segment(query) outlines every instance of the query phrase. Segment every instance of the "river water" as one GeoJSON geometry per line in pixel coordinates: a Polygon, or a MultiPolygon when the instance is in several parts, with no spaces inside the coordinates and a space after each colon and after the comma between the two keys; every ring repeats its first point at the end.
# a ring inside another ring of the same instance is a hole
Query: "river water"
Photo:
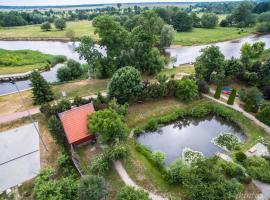
{"type": "MultiPolygon", "coordinates": [[[[20,50],[24,49],[37,50],[44,53],[55,55],[64,55],[69,59],[73,59],[81,63],[85,61],[80,59],[78,54],[75,51],[76,46],[78,46],[78,42],[70,42],[48,41],[0,41],[0,48],[4,49],[13,50],[20,50]]],[[[246,42],[253,43],[258,41],[262,41],[266,43],[266,48],[270,48],[270,35],[266,35],[258,36],[254,35],[237,40],[224,42],[215,43],[215,45],[219,46],[222,52],[227,59],[233,56],[237,58],[240,56],[240,49],[242,45],[246,42]]],[[[172,56],[177,56],[177,61],[174,65],[180,65],[182,64],[194,62],[200,54],[200,50],[206,47],[208,45],[201,45],[197,46],[179,47],[174,47],[166,49],[166,52],[172,56]]],[[[49,71],[41,73],[45,79],[50,82],[56,82],[57,80],[56,73],[58,68],[64,64],[58,64],[53,68],[49,71]]],[[[0,95],[9,93],[16,92],[16,88],[9,83],[0,83],[0,95]]],[[[24,81],[18,81],[17,84],[20,90],[28,89],[27,88],[31,87],[29,79],[24,81]]],[[[100,49],[98,45],[97,48],[104,54],[106,54],[104,49],[100,49]]]]}

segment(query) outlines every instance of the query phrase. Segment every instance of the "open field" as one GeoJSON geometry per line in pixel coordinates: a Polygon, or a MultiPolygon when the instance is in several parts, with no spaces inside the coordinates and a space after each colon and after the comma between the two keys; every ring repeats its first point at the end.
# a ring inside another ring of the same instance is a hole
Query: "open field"
{"type": "Polygon", "coordinates": [[[34,70],[35,69],[45,69],[49,68],[54,65],[65,60],[64,57],[60,56],[56,56],[52,55],[44,54],[38,51],[26,50],[18,50],[14,51],[10,50],[0,49],[0,75],[3,74],[9,74],[22,73],[34,70]]]}
{"type": "Polygon", "coordinates": [[[13,39],[20,38],[29,39],[34,38],[32,39],[45,38],[43,39],[50,38],[67,39],[66,34],[67,31],[70,30],[74,31],[76,37],[86,36],[90,36],[96,39],[98,38],[94,33],[94,29],[90,21],[85,20],[81,21],[67,22],[67,26],[65,30],[61,31],[57,30],[54,28],[50,31],[43,31],[40,29],[40,25],[32,25],[13,27],[3,28],[2,26],[0,29],[0,39],[13,39]]]}
{"type": "Polygon", "coordinates": [[[181,45],[186,46],[202,44],[206,44],[224,41],[236,39],[246,36],[247,36],[255,32],[255,28],[243,28],[244,32],[240,34],[239,33],[239,28],[231,27],[219,27],[219,26],[214,29],[199,28],[195,28],[190,32],[177,32],[173,41],[173,45],[181,45]]]}

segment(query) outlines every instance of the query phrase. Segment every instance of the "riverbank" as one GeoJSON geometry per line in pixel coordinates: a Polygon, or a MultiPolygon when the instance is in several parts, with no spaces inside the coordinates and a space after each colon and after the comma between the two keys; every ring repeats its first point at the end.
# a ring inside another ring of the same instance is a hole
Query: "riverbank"
{"type": "Polygon", "coordinates": [[[0,49],[0,82],[3,80],[4,81],[6,77],[8,78],[13,74],[18,74],[14,78],[18,77],[18,79],[23,79],[28,77],[30,72],[36,69],[41,70],[41,71],[48,70],[52,67],[59,63],[63,62],[66,60],[66,56],[51,55],[42,53],[38,51],[28,50],[10,50],[0,49]]]}

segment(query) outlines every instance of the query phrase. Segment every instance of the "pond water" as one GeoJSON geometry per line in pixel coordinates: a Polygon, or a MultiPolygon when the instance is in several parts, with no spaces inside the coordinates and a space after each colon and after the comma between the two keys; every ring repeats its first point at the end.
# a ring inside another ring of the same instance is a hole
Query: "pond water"
{"type": "MultiPolygon", "coordinates": [[[[259,35],[253,35],[236,40],[223,42],[216,43],[213,45],[219,46],[221,51],[227,59],[228,58],[234,57],[239,59],[240,55],[240,50],[242,46],[245,42],[251,43],[252,44],[259,41],[265,42],[266,46],[266,48],[270,48],[270,36],[268,33],[267,35],[263,35],[257,36],[259,35]]],[[[200,45],[198,46],[174,47],[166,49],[166,53],[177,58],[177,62],[173,65],[177,66],[182,64],[191,63],[195,62],[196,58],[201,54],[200,50],[210,45],[200,45]]],[[[172,64],[168,65],[172,67],[172,64]]]]}
{"type": "Polygon", "coordinates": [[[142,144],[149,147],[153,152],[158,150],[164,152],[166,155],[166,163],[167,165],[174,161],[182,156],[182,152],[185,148],[189,148],[193,150],[202,152],[204,156],[209,157],[214,155],[218,152],[224,152],[224,150],[212,143],[211,140],[222,132],[235,134],[243,141],[245,140],[245,136],[242,131],[233,124],[219,117],[214,116],[211,116],[200,119],[186,119],[178,121],[172,124],[167,125],[163,127],[157,131],[153,132],[149,132],[141,134],[137,139],[138,143],[142,144]]]}

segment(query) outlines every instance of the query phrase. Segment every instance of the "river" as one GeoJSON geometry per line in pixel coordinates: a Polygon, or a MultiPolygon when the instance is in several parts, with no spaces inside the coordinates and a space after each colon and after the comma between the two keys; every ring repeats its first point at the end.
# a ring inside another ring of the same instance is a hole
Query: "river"
{"type": "MultiPolygon", "coordinates": [[[[64,55],[69,59],[73,59],[81,63],[85,61],[80,59],[78,54],[75,51],[75,49],[78,44],[77,42],[70,42],[48,41],[0,41],[0,48],[4,49],[13,50],[19,50],[24,49],[37,50],[44,53],[55,55],[64,55]]],[[[240,49],[242,45],[246,42],[253,43],[258,41],[262,41],[266,43],[266,48],[270,48],[270,35],[263,35],[259,36],[253,35],[238,40],[230,41],[215,43],[214,45],[219,46],[222,52],[225,56],[227,58],[233,57],[238,58],[240,55],[240,49]]],[[[200,50],[204,48],[209,45],[200,45],[196,46],[178,47],[167,48],[166,52],[172,56],[177,56],[177,61],[174,65],[179,65],[194,62],[200,54],[200,50]]],[[[57,82],[56,72],[59,67],[63,66],[63,64],[58,64],[49,71],[43,72],[42,74],[45,79],[50,82],[57,82]]],[[[8,83],[0,83],[0,95],[9,93],[16,92],[16,88],[12,84],[8,83]]],[[[29,79],[24,81],[18,81],[17,84],[20,90],[31,88],[29,79]]],[[[100,49],[97,45],[97,48],[104,54],[106,54],[104,49],[100,49]]]]}

